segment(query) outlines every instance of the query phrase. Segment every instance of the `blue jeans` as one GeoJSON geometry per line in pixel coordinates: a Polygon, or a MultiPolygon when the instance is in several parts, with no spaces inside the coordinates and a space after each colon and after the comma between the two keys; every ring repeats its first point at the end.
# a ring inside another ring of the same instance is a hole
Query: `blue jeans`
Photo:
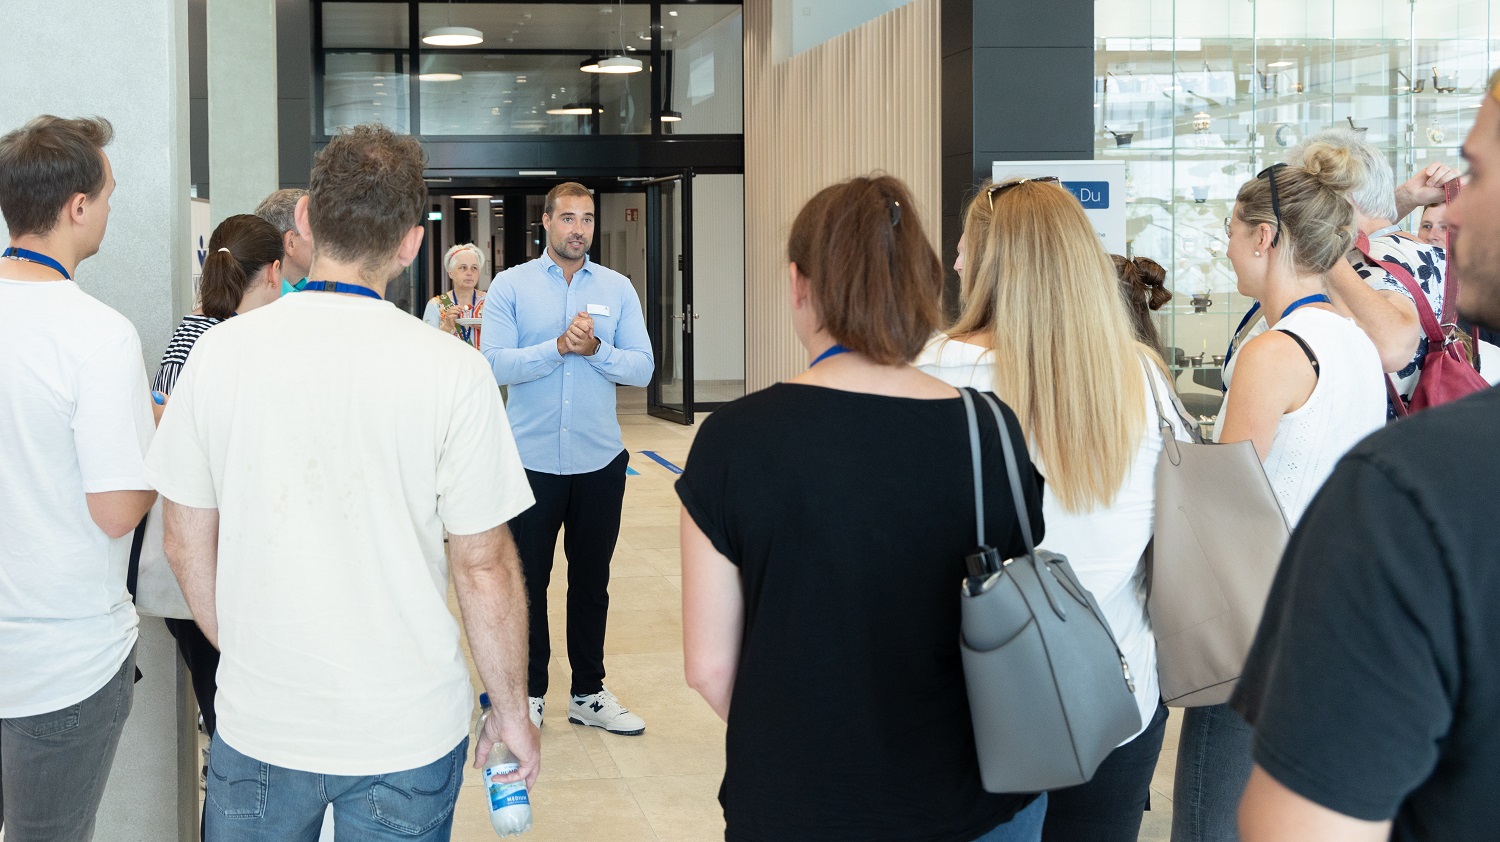
{"type": "Polygon", "coordinates": [[[1149,808],[1151,782],[1159,759],[1168,717],[1167,707],[1159,705],[1148,727],[1131,741],[1113,749],[1087,783],[1050,792],[1043,838],[1047,842],[1135,842],[1138,837],[1144,811],[1149,808]]]}
{"type": "Polygon", "coordinates": [[[1046,813],[1048,797],[1046,793],[1042,793],[1030,804],[1006,822],[994,828],[974,842],[1039,842],[1046,813]]]}
{"type": "Polygon", "coordinates": [[[1250,725],[1227,705],[1188,708],[1184,714],[1178,750],[1174,784],[1172,842],[1238,842],[1237,813],[1252,768],[1251,740],[1253,731],[1250,725]]]}
{"type": "Polygon", "coordinates": [[[426,840],[444,842],[450,838],[454,811],[467,754],[467,737],[447,755],[421,768],[370,776],[337,776],[298,771],[260,762],[231,748],[216,734],[212,740],[207,778],[206,837],[209,842],[317,842],[327,804],[333,804],[337,840],[426,840]]]}

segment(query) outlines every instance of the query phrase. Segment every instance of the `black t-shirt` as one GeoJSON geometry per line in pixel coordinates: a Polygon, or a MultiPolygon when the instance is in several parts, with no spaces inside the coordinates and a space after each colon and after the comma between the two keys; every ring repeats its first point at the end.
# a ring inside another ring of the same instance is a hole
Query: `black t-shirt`
{"type": "Polygon", "coordinates": [[[1367,821],[1394,819],[1394,840],[1477,840],[1500,835],[1500,644],[1500,544],[1495,537],[1500,494],[1475,478],[1500,476],[1500,391],[1491,390],[1393,424],[1368,438],[1347,455],[1310,506],[1289,545],[1233,704],[1255,727],[1254,760],[1281,783],[1302,796],[1340,813],[1367,821]]]}
{"type": "MultiPolygon", "coordinates": [[[[1026,795],[991,795],[982,790],[958,646],[960,585],[976,536],[967,426],[962,401],[897,398],[781,383],[726,406],[702,424],[676,488],[685,508],[716,548],[741,569],[746,625],[728,725],[726,774],[720,794],[730,840],[848,840],[904,842],[970,842],[1009,818],[1033,798],[1026,795]]],[[[993,414],[977,401],[985,470],[987,540],[1008,556],[1024,552],[993,414]]],[[[1006,408],[1036,540],[1041,541],[1041,479],[1030,465],[1016,419],[1006,408]]]]}

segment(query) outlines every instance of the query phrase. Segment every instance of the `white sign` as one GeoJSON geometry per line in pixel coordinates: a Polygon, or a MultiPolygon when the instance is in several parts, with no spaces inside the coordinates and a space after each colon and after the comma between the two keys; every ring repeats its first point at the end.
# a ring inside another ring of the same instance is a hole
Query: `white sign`
{"type": "Polygon", "coordinates": [[[207,242],[212,232],[209,200],[192,197],[190,201],[190,227],[192,244],[190,262],[190,276],[192,280],[193,300],[197,301],[203,267],[207,254],[207,242]]]}
{"type": "Polygon", "coordinates": [[[1091,160],[1061,161],[998,161],[992,163],[992,180],[997,183],[1017,178],[1054,176],[1060,178],[1063,186],[1080,200],[1107,252],[1124,255],[1126,248],[1125,164],[1121,161],[1101,161],[1091,160]]]}

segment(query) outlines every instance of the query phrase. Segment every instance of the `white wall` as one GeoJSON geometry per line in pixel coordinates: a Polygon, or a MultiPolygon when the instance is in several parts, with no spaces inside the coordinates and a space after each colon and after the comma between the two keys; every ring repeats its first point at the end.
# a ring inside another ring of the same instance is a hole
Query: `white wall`
{"type": "Polygon", "coordinates": [[[672,130],[674,134],[741,133],[743,129],[743,16],[737,14],[726,17],[691,40],[677,45],[673,57],[673,88],[672,107],[684,116],[672,130]]]}
{"type": "Polygon", "coordinates": [[[744,177],[740,175],[700,175],[693,182],[694,279],[694,312],[700,316],[694,327],[694,374],[697,381],[742,381],[745,376],[745,254],[744,177]]]}

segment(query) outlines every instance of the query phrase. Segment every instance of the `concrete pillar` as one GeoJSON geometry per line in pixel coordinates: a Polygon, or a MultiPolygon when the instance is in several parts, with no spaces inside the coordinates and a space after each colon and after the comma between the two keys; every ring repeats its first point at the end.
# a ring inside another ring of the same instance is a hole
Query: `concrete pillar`
{"type": "MultiPolygon", "coordinates": [[[[187,31],[186,0],[134,0],[130,3],[100,3],[95,0],[5,0],[0,3],[0,31],[18,34],[14,49],[0,51],[0,73],[5,93],[0,99],[0,132],[10,131],[40,113],[104,116],[114,124],[115,140],[107,149],[118,185],[111,201],[112,211],[101,252],[81,265],[76,278],[84,289],[130,318],[141,335],[147,368],[154,371],[178,317],[192,308],[192,290],[189,276],[187,31]]],[[[136,685],[134,706],[111,774],[95,837],[102,842],[141,842],[196,838],[197,764],[191,765],[191,780],[181,780],[178,769],[188,770],[187,751],[197,752],[190,719],[181,713],[179,664],[173,643],[159,619],[142,619],[138,663],[146,679],[136,685]]]]}
{"type": "Polygon", "coordinates": [[[230,215],[252,212],[261,200],[280,186],[278,163],[278,110],[276,12],[274,0],[211,0],[207,3],[208,133],[211,223],[215,226],[230,215]]]}

